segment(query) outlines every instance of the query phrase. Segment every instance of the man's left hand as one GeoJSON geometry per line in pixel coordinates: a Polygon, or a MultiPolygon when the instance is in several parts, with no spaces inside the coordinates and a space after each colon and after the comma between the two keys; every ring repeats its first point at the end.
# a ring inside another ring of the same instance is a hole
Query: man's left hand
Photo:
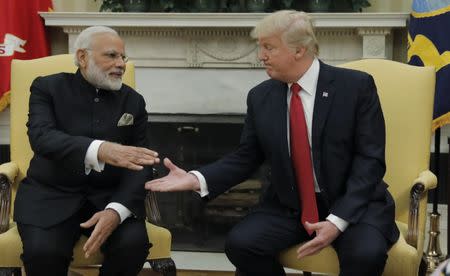
{"type": "Polygon", "coordinates": [[[111,234],[117,227],[120,223],[120,218],[117,212],[111,209],[108,209],[95,213],[89,220],[79,225],[84,228],[89,228],[95,225],[95,227],[90,236],[83,247],[85,254],[85,258],[87,258],[94,253],[98,251],[101,246],[111,234]]]}
{"type": "Polygon", "coordinates": [[[306,230],[310,230],[316,232],[316,237],[299,247],[297,251],[297,258],[300,259],[306,256],[313,255],[317,253],[325,247],[329,245],[338,237],[341,232],[334,224],[328,221],[321,221],[313,224],[306,222],[305,225],[306,230]]]}

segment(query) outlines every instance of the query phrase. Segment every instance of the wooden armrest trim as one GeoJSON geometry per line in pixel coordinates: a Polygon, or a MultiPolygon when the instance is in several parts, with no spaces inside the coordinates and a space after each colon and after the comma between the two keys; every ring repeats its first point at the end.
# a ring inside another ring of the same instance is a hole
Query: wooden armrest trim
{"type": "MultiPolygon", "coordinates": [[[[146,213],[147,221],[155,225],[161,226],[161,217],[155,193],[151,191],[148,191],[145,200],[145,209],[146,213]]],[[[157,170],[158,169],[152,168],[152,179],[154,179],[158,178],[159,174],[157,170]]]]}
{"type": "Polygon", "coordinates": [[[6,232],[9,228],[10,215],[11,205],[11,196],[12,192],[11,189],[11,185],[12,185],[8,177],[4,174],[0,174],[0,234],[6,232]]]}
{"type": "Polygon", "coordinates": [[[410,196],[410,203],[408,223],[408,230],[406,240],[407,243],[416,248],[417,248],[419,220],[419,206],[420,200],[423,196],[427,190],[425,189],[425,185],[421,183],[415,183],[411,189],[410,196]]]}
{"type": "Polygon", "coordinates": [[[156,194],[152,191],[148,191],[145,200],[145,209],[146,213],[147,221],[155,225],[161,226],[161,217],[158,205],[156,198],[156,194]]]}

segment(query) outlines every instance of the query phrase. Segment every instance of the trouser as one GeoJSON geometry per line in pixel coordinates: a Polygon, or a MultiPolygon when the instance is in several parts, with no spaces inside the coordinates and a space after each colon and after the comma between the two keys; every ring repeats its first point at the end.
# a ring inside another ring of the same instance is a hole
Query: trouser
{"type": "MultiPolygon", "coordinates": [[[[248,215],[232,229],[227,238],[225,245],[225,251],[229,260],[237,267],[238,275],[259,276],[272,276],[285,275],[284,270],[278,260],[279,253],[289,247],[312,238],[307,233],[300,222],[300,215],[298,211],[288,210],[272,212],[267,210],[259,210],[248,215]]],[[[344,276],[369,276],[382,275],[387,258],[387,252],[391,244],[380,231],[370,225],[364,224],[356,224],[348,227],[332,244],[336,250],[340,265],[340,275],[344,276]]],[[[319,212],[322,221],[329,214],[318,202],[319,212]]]]}
{"type": "MultiPolygon", "coordinates": [[[[80,227],[80,223],[87,221],[97,210],[90,204],[88,203],[71,217],[61,223],[47,228],[43,228],[31,225],[18,223],[18,228],[23,244],[23,253],[21,257],[25,267],[26,274],[29,276],[42,276],[40,275],[56,276],[67,275],[69,265],[72,259],[74,245],[78,240],[82,234],[88,237],[94,228],[84,229],[80,227]]],[[[104,261],[100,270],[100,275],[110,276],[117,275],[129,276],[133,275],[137,275],[142,268],[148,254],[150,246],[147,234],[144,219],[128,218],[116,228],[101,247],[101,250],[104,255],[104,261]]]]}

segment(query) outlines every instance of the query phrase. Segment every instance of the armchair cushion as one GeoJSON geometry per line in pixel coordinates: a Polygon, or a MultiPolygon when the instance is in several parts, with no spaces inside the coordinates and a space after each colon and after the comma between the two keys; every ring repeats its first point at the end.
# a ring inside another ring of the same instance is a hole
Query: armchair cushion
{"type": "Polygon", "coordinates": [[[0,259],[0,267],[22,267],[22,262],[20,258],[20,254],[22,253],[22,243],[15,223],[11,221],[10,224],[9,230],[1,234],[0,235],[0,247],[2,251],[0,259]]]}

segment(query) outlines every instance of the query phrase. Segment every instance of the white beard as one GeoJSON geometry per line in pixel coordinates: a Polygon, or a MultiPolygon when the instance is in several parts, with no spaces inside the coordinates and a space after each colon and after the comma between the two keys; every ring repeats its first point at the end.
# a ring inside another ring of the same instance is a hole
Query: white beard
{"type": "Polygon", "coordinates": [[[109,76],[109,73],[113,71],[122,71],[123,74],[123,69],[113,69],[109,71],[102,71],[97,65],[92,58],[89,62],[89,66],[87,67],[86,74],[87,81],[96,87],[101,89],[108,90],[116,91],[120,89],[122,85],[122,78],[113,78],[109,76]]]}

